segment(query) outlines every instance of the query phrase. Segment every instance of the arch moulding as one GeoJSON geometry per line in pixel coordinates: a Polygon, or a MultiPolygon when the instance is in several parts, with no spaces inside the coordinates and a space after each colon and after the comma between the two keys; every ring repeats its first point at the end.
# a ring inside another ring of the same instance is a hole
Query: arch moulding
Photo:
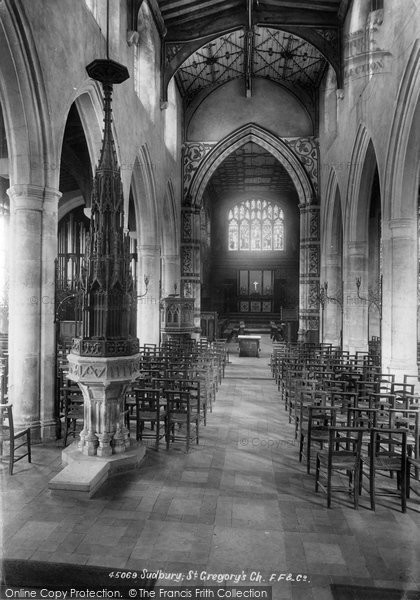
{"type": "MultiPolygon", "coordinates": [[[[373,179],[375,168],[378,166],[376,152],[370,134],[364,125],[360,123],[353,148],[351,159],[351,167],[349,175],[349,182],[346,201],[344,222],[346,227],[345,233],[346,239],[350,242],[367,242],[367,212],[369,209],[370,187],[373,179]]],[[[381,181],[380,186],[382,190],[381,181]]]]}
{"type": "MultiPolygon", "coordinates": [[[[339,193],[341,202],[341,196],[336,172],[332,167],[329,173],[326,189],[325,205],[322,211],[321,230],[323,232],[322,239],[323,250],[322,255],[326,256],[332,240],[333,230],[334,211],[337,189],[339,193]]],[[[343,213],[343,208],[341,205],[341,209],[343,213]]]]}
{"type": "MultiPolygon", "coordinates": [[[[134,199],[134,206],[136,218],[136,227],[138,238],[139,245],[156,245],[156,241],[159,237],[158,214],[156,202],[156,193],[154,176],[150,154],[146,145],[143,145],[138,152],[133,168],[131,181],[134,199]]],[[[123,210],[128,217],[128,200],[123,210]]]]}
{"type": "Polygon", "coordinates": [[[384,206],[383,213],[385,218],[392,219],[398,219],[411,218],[416,212],[416,208],[413,203],[417,198],[416,190],[418,171],[418,152],[409,153],[410,137],[413,133],[413,129],[416,113],[419,109],[420,95],[420,39],[416,39],[399,88],[395,106],[395,111],[391,129],[386,159],[384,195],[384,206]],[[407,198],[411,199],[411,204],[403,202],[407,198]]]}
{"type": "Polygon", "coordinates": [[[286,170],[294,183],[299,199],[299,205],[309,205],[315,202],[315,194],[313,186],[305,169],[295,154],[286,143],[271,133],[255,124],[250,124],[239,129],[214,146],[202,160],[193,176],[185,202],[201,207],[203,194],[210,179],[216,170],[229,155],[248,142],[254,142],[272,154],[286,170]]]}

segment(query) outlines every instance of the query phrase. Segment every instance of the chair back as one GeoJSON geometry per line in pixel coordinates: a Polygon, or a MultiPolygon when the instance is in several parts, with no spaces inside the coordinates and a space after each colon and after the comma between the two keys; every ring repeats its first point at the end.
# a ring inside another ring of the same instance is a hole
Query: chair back
{"type": "Polygon", "coordinates": [[[12,406],[11,402],[6,404],[0,404],[0,444],[5,441],[9,441],[14,435],[14,430],[13,415],[12,406]]]}
{"type": "Polygon", "coordinates": [[[360,460],[364,429],[356,427],[329,427],[328,454],[328,463],[331,468],[335,462],[339,462],[340,458],[352,456],[354,457],[354,468],[356,468],[360,460]]]}
{"type": "Polygon", "coordinates": [[[405,472],[405,468],[407,452],[407,430],[404,428],[372,428],[370,431],[370,447],[371,469],[383,468],[386,470],[396,470],[400,462],[400,470],[405,472]],[[391,462],[396,465],[392,468],[391,462]]]}

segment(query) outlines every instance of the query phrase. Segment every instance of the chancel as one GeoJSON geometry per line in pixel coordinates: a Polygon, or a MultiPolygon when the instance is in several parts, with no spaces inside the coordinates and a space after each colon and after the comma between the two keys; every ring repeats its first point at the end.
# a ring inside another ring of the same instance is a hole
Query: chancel
{"type": "Polygon", "coordinates": [[[420,4],[411,0],[195,0],[1,0],[0,15],[0,465],[4,495],[1,511],[4,565],[2,583],[12,586],[38,585],[49,564],[55,575],[71,568],[98,590],[101,567],[138,581],[142,573],[158,573],[143,589],[166,583],[165,573],[182,573],[189,585],[203,586],[199,573],[214,574],[212,584],[226,583],[221,574],[243,574],[241,585],[268,586],[277,598],[414,598],[420,594],[419,552],[420,396],[420,267],[420,4]]]}

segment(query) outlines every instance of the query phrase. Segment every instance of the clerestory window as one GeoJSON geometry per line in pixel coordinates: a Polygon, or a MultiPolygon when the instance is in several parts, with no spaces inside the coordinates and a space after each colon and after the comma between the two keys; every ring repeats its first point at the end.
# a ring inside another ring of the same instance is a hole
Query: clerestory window
{"type": "Polygon", "coordinates": [[[280,206],[265,200],[253,199],[243,201],[234,206],[229,212],[228,217],[228,247],[229,251],[283,251],[285,247],[284,234],[284,213],[280,206]]]}

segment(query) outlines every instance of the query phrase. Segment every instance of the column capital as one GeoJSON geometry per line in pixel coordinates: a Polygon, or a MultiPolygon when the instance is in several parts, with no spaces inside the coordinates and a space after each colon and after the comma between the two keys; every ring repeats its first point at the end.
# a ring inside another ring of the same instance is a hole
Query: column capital
{"type": "Polygon", "coordinates": [[[58,189],[51,188],[29,184],[17,184],[8,188],[7,193],[12,201],[11,210],[28,210],[41,211],[49,205],[56,206],[58,207],[58,201],[62,194],[58,189]]]}
{"type": "Polygon", "coordinates": [[[411,233],[417,230],[416,220],[411,218],[396,218],[391,220],[387,223],[392,233],[392,237],[411,237],[411,233]]]}
{"type": "Polygon", "coordinates": [[[320,211],[320,205],[317,203],[299,203],[298,207],[301,213],[314,212],[320,211]]]}
{"type": "Polygon", "coordinates": [[[201,207],[194,204],[190,205],[191,204],[184,204],[181,206],[181,210],[184,212],[188,212],[192,214],[199,215],[201,211],[201,207]]]}
{"type": "Polygon", "coordinates": [[[161,248],[160,245],[152,244],[146,244],[142,245],[138,245],[137,249],[139,258],[141,258],[141,256],[150,256],[152,257],[157,255],[161,256],[160,255],[161,248]]]}
{"type": "Polygon", "coordinates": [[[162,258],[165,262],[175,262],[180,260],[180,255],[178,254],[164,254],[163,253],[162,258]]]}

